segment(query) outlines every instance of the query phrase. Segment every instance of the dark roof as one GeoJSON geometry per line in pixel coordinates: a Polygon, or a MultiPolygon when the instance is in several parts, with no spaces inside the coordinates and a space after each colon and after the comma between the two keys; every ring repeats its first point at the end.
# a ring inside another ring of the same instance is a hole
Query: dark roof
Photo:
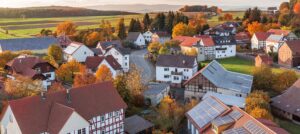
{"type": "Polygon", "coordinates": [[[236,41],[234,37],[235,36],[214,36],[213,39],[216,46],[219,45],[236,45],[236,41]]]}
{"type": "Polygon", "coordinates": [[[33,69],[35,65],[42,63],[48,63],[48,65],[54,68],[53,66],[46,61],[42,59],[38,58],[40,57],[30,56],[23,55],[18,57],[10,61],[6,64],[6,67],[10,67],[13,71],[13,73],[18,74],[24,76],[30,77],[31,78],[37,74],[39,73],[37,71],[33,69]]]}
{"type": "Polygon", "coordinates": [[[285,44],[287,44],[289,48],[290,48],[292,52],[296,54],[300,54],[300,40],[289,40],[291,41],[286,41],[285,44]]]}
{"type": "Polygon", "coordinates": [[[275,132],[279,134],[289,134],[289,132],[288,132],[282,128],[280,128],[277,124],[272,121],[265,119],[259,118],[261,119],[257,119],[257,120],[269,128],[275,132]]]}
{"type": "Polygon", "coordinates": [[[58,43],[62,46],[67,46],[73,41],[66,35],[60,35],[57,37],[58,43]]]}
{"type": "Polygon", "coordinates": [[[196,58],[195,56],[181,55],[159,55],[157,59],[156,67],[157,66],[168,67],[172,67],[189,68],[193,68],[195,63],[196,58]]]}
{"type": "Polygon", "coordinates": [[[130,54],[130,49],[129,48],[117,47],[113,47],[123,55],[127,55],[130,54]]]}
{"type": "Polygon", "coordinates": [[[47,49],[50,45],[54,44],[58,44],[58,40],[56,38],[52,37],[38,37],[36,38],[26,38],[12,39],[8,39],[0,40],[0,47],[2,48],[2,52],[3,51],[7,50],[12,51],[31,50],[40,50],[47,49]]]}
{"type": "Polygon", "coordinates": [[[125,128],[125,132],[126,132],[130,134],[136,134],[143,131],[144,130],[148,129],[154,126],[154,124],[152,124],[152,123],[137,115],[132,115],[134,116],[129,117],[124,120],[125,128]]]}
{"type": "Polygon", "coordinates": [[[92,52],[93,51],[95,55],[102,55],[103,54],[100,48],[91,48],[92,52]]]}
{"type": "Polygon", "coordinates": [[[298,79],[292,86],[287,89],[284,93],[273,98],[272,97],[272,102],[271,104],[272,106],[282,110],[298,116],[299,118],[300,116],[300,103],[294,103],[296,102],[300,102],[300,79],[298,79]]]}
{"type": "Polygon", "coordinates": [[[69,116],[72,109],[73,109],[87,121],[91,120],[94,116],[102,115],[106,113],[126,108],[127,106],[118,93],[111,82],[104,82],[102,83],[98,83],[71,89],[69,92],[71,97],[70,101],[67,100],[67,95],[66,91],[60,91],[53,93],[46,94],[46,99],[43,100],[40,96],[36,96],[28,97],[16,100],[9,101],[8,103],[13,113],[20,128],[22,133],[27,134],[35,134],[48,131],[47,130],[55,131],[59,129],[61,122],[64,122],[66,118],[65,116],[69,116]],[[57,124],[52,124],[52,121],[58,121],[57,124]],[[64,119],[57,119],[56,116],[63,118],[64,119]],[[56,117],[53,120],[48,117],[56,117]],[[50,129],[48,125],[52,126],[50,129]]]}
{"type": "Polygon", "coordinates": [[[121,66],[117,61],[112,55],[107,55],[109,56],[106,56],[105,60],[107,61],[114,70],[120,70],[122,67],[121,66]]]}
{"type": "Polygon", "coordinates": [[[138,37],[141,33],[139,32],[128,32],[128,34],[126,40],[129,41],[136,41],[138,37]]]}
{"type": "Polygon", "coordinates": [[[122,42],[119,40],[114,40],[112,41],[100,41],[99,44],[101,48],[105,50],[111,47],[122,47],[122,42]]]}
{"type": "Polygon", "coordinates": [[[103,60],[106,60],[111,67],[115,70],[120,70],[122,67],[121,66],[112,55],[107,55],[109,56],[104,57],[106,56],[88,56],[86,59],[85,63],[87,68],[89,69],[96,70],[100,64],[100,62],[101,64],[103,60]]]}

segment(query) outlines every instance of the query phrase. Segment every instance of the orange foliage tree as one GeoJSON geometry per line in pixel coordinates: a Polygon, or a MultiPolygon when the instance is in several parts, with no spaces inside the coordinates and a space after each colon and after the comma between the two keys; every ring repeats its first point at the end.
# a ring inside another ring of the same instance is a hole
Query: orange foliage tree
{"type": "Polygon", "coordinates": [[[100,38],[102,38],[101,34],[97,32],[93,32],[89,34],[88,35],[86,38],[86,43],[85,41],[86,45],[91,46],[95,45],[96,42],[103,39],[100,38]]]}
{"type": "Polygon", "coordinates": [[[264,25],[263,24],[256,21],[257,22],[252,22],[252,23],[247,25],[247,29],[250,34],[252,35],[256,32],[261,32],[266,31],[264,25]]]}
{"type": "Polygon", "coordinates": [[[272,115],[269,111],[265,109],[259,108],[257,108],[257,107],[253,109],[250,113],[250,115],[254,117],[255,118],[260,119],[261,118],[271,120],[273,119],[272,115]]]}
{"type": "Polygon", "coordinates": [[[74,87],[80,87],[86,85],[92,84],[96,82],[96,79],[94,75],[86,71],[80,74],[75,75],[73,86],[74,87]]]}
{"type": "Polygon", "coordinates": [[[296,14],[300,15],[300,2],[298,2],[294,5],[294,9],[293,9],[295,14],[296,14]]]}
{"type": "Polygon", "coordinates": [[[112,81],[113,79],[112,73],[109,68],[105,65],[101,65],[96,72],[96,75],[95,73],[97,81],[101,82],[108,81],[112,81]]]}
{"type": "Polygon", "coordinates": [[[194,35],[196,30],[195,29],[192,25],[187,25],[183,23],[178,23],[178,24],[174,26],[173,30],[172,37],[181,36],[192,36],[194,35]]]}
{"type": "Polygon", "coordinates": [[[56,28],[56,31],[57,35],[63,34],[68,35],[73,35],[76,31],[77,26],[71,21],[64,21],[66,22],[59,23],[56,28]]]}
{"type": "Polygon", "coordinates": [[[223,16],[224,20],[228,21],[233,20],[233,15],[229,13],[224,14],[224,18],[223,16]]]}
{"type": "Polygon", "coordinates": [[[68,82],[72,82],[74,78],[75,75],[81,72],[84,72],[86,70],[85,66],[78,62],[74,60],[71,61],[63,64],[56,70],[56,75],[58,79],[68,82]]]}

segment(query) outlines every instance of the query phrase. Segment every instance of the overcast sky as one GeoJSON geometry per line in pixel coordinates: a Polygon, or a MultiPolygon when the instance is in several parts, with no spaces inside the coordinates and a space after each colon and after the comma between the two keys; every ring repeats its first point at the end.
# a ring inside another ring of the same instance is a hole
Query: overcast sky
{"type": "Polygon", "coordinates": [[[95,5],[116,4],[162,4],[183,5],[201,5],[208,4],[206,5],[227,6],[265,6],[263,7],[270,6],[278,6],[281,2],[285,1],[289,1],[287,0],[0,0],[0,7],[22,7],[43,6],[57,5],[64,6],[88,6],[95,5]]]}

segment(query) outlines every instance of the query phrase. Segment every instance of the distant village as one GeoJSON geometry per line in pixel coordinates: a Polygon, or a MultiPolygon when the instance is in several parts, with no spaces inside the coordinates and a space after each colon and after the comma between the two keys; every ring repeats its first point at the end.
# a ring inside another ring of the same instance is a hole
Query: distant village
{"type": "Polygon", "coordinates": [[[97,29],[77,29],[76,24],[71,21],[60,22],[55,30],[43,29],[38,37],[9,39],[0,40],[0,69],[1,127],[1,134],[134,134],[199,134],[203,133],[228,134],[288,134],[300,131],[291,131],[291,127],[300,125],[300,82],[299,77],[300,71],[300,1],[283,2],[279,7],[270,7],[266,12],[256,8],[246,10],[243,18],[234,18],[230,13],[222,14],[222,10],[211,6],[207,12],[201,6],[201,12],[194,15],[187,15],[183,12],[195,12],[199,7],[186,6],[179,12],[156,13],[154,17],[146,13],[142,20],[132,18],[128,26],[125,26],[124,18],[120,18],[117,27],[113,27],[109,21],[102,20],[97,29]],[[219,24],[211,25],[206,18],[218,15],[219,24]]]}

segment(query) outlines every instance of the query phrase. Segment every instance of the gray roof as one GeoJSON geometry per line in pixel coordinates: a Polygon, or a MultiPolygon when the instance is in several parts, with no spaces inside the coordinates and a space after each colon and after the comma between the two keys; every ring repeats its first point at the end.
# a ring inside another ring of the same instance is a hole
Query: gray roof
{"type": "Polygon", "coordinates": [[[152,123],[137,115],[132,115],[134,116],[129,117],[124,120],[125,128],[125,132],[129,133],[130,134],[136,134],[142,131],[150,128],[154,126],[154,124],[152,124],[152,123]]]}
{"type": "Polygon", "coordinates": [[[58,44],[58,40],[56,38],[52,37],[40,37],[36,38],[26,38],[12,39],[8,39],[0,40],[0,46],[2,49],[2,51],[7,51],[5,50],[13,51],[30,50],[40,50],[47,49],[50,45],[54,44],[58,44]]]}
{"type": "Polygon", "coordinates": [[[107,49],[114,46],[115,47],[122,47],[122,42],[119,40],[113,40],[111,41],[100,41],[99,44],[100,45],[102,49],[107,49]]]}
{"type": "Polygon", "coordinates": [[[279,35],[271,34],[267,39],[267,41],[275,42],[279,42],[282,41],[284,36],[283,35],[279,35]]]}
{"type": "Polygon", "coordinates": [[[141,33],[139,32],[129,32],[126,39],[128,41],[136,41],[138,37],[141,33]]]}
{"type": "Polygon", "coordinates": [[[129,48],[119,47],[113,47],[123,55],[127,55],[131,53],[129,52],[131,52],[129,48]]]}
{"type": "Polygon", "coordinates": [[[212,96],[219,99],[220,100],[225,104],[229,106],[236,106],[240,108],[244,108],[245,106],[245,98],[241,97],[234,96],[230,95],[222,94],[209,91],[203,96],[203,100],[204,99],[208,97],[212,96]]]}
{"type": "Polygon", "coordinates": [[[250,93],[251,91],[252,84],[253,80],[253,76],[239,73],[228,71],[221,65],[216,61],[215,60],[210,63],[204,68],[200,71],[203,76],[204,76],[211,82],[218,87],[219,87],[231,90],[238,92],[245,93],[250,93]]]}
{"type": "Polygon", "coordinates": [[[157,66],[167,67],[171,67],[188,68],[193,68],[196,60],[196,57],[195,56],[181,55],[159,55],[157,59],[156,67],[157,66]]]}
{"type": "Polygon", "coordinates": [[[148,89],[144,91],[144,95],[156,95],[160,93],[168,87],[171,86],[167,83],[151,83],[148,85],[148,89]]]}
{"type": "Polygon", "coordinates": [[[235,39],[234,36],[213,36],[213,39],[215,43],[215,45],[236,45],[237,44],[235,39]]]}

